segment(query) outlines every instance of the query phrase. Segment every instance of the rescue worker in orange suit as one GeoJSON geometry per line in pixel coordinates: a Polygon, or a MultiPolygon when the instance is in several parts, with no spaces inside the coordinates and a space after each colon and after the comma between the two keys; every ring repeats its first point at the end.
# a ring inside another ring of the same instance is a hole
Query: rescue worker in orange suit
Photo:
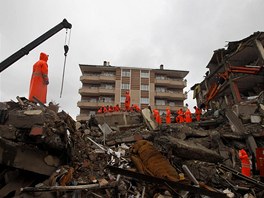
{"type": "Polygon", "coordinates": [[[177,114],[176,121],[178,123],[183,123],[184,121],[184,113],[182,109],[179,109],[177,112],[178,116],[177,114]]]}
{"type": "Polygon", "coordinates": [[[198,121],[200,121],[201,117],[201,114],[202,110],[195,106],[194,105],[196,119],[198,121]]]}
{"type": "Polygon", "coordinates": [[[157,119],[158,110],[156,109],[154,109],[153,112],[154,119],[157,120],[156,117],[157,119]]]}
{"type": "Polygon", "coordinates": [[[154,118],[158,124],[161,124],[161,118],[158,110],[156,108],[155,110],[154,108],[153,113],[154,118]]]}
{"type": "Polygon", "coordinates": [[[184,114],[185,116],[185,122],[188,123],[192,122],[191,112],[190,112],[189,108],[187,108],[184,114]]]}
{"type": "Polygon", "coordinates": [[[126,111],[129,111],[130,109],[130,96],[129,91],[126,91],[125,98],[126,96],[125,101],[125,107],[126,111]]]}
{"type": "Polygon", "coordinates": [[[140,107],[136,104],[134,104],[134,108],[136,112],[140,112],[141,111],[140,107]]]}
{"type": "Polygon", "coordinates": [[[166,111],[166,124],[169,125],[171,124],[171,112],[169,108],[167,106],[166,111]]]}
{"type": "Polygon", "coordinates": [[[117,112],[121,111],[120,110],[119,104],[116,104],[114,107],[114,111],[117,112]]]}
{"type": "Polygon", "coordinates": [[[111,105],[109,106],[108,107],[108,112],[113,112],[114,110],[113,106],[111,105]]]}
{"type": "Polygon", "coordinates": [[[105,105],[101,106],[99,110],[98,109],[97,113],[103,113],[107,112],[107,110],[105,106],[103,106],[105,105]]]}
{"type": "Polygon", "coordinates": [[[239,157],[241,161],[241,173],[246,176],[250,177],[251,176],[250,163],[249,158],[246,151],[244,149],[240,149],[242,150],[239,150],[239,157]]]}
{"type": "Polygon", "coordinates": [[[163,124],[162,123],[161,117],[159,112],[158,110],[157,119],[156,120],[159,125],[163,124]]]}
{"type": "Polygon", "coordinates": [[[34,102],[35,101],[33,97],[37,98],[40,101],[45,104],[46,103],[47,91],[47,85],[49,84],[48,71],[48,65],[47,63],[48,59],[48,55],[42,52],[40,54],[40,60],[36,62],[33,66],[33,70],[30,83],[29,96],[29,100],[34,102]]]}
{"type": "Polygon", "coordinates": [[[154,116],[154,117],[156,121],[158,124],[159,126],[162,122],[161,117],[159,111],[156,109],[153,110],[154,116]]]}

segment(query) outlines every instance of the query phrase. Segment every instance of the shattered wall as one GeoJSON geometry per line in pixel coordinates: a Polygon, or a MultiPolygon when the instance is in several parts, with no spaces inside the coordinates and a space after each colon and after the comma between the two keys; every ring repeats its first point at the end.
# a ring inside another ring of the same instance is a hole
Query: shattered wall
{"type": "Polygon", "coordinates": [[[239,41],[229,42],[226,49],[220,49],[215,51],[207,66],[209,70],[206,74],[205,79],[201,82],[193,86],[192,89],[198,105],[205,105],[209,108],[217,109],[219,106],[230,106],[245,101],[251,97],[259,95],[263,91],[264,83],[264,51],[263,47],[264,41],[264,32],[256,32],[250,36],[239,41]]]}

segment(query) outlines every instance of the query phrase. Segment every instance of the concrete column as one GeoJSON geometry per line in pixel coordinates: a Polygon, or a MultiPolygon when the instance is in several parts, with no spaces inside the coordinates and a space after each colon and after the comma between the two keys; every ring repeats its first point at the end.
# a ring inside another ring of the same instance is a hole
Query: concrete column
{"type": "Polygon", "coordinates": [[[236,82],[231,80],[230,81],[230,86],[233,97],[235,101],[235,103],[239,103],[241,100],[241,98],[239,90],[236,82]]]}
{"type": "Polygon", "coordinates": [[[257,48],[260,55],[260,57],[264,62],[264,49],[262,43],[258,40],[257,39],[255,40],[256,48],[257,48]]]}

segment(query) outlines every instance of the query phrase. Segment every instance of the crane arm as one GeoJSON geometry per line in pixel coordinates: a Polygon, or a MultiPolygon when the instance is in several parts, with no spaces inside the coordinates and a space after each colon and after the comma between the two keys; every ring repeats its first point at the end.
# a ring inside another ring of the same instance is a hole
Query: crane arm
{"type": "Polygon", "coordinates": [[[65,19],[63,19],[63,21],[36,39],[30,43],[13,54],[0,63],[0,73],[11,65],[18,60],[29,53],[30,51],[45,41],[51,37],[64,28],[69,29],[73,28],[72,27],[72,25],[65,19]]]}

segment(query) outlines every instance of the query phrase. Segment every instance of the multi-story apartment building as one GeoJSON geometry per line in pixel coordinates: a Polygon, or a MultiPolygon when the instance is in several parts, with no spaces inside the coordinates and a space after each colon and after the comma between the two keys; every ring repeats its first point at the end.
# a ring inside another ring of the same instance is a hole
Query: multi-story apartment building
{"type": "Polygon", "coordinates": [[[89,119],[90,114],[94,114],[102,105],[114,105],[119,104],[123,109],[125,98],[125,92],[129,90],[131,98],[131,105],[136,104],[143,108],[147,107],[149,104],[153,108],[157,108],[161,113],[165,111],[168,106],[170,107],[171,111],[175,111],[183,107],[183,101],[187,98],[187,94],[182,92],[187,83],[185,78],[189,71],[169,70],[165,70],[162,64],[159,69],[128,67],[111,66],[105,60],[103,65],[85,65],[81,64],[79,65],[82,73],[80,79],[82,83],[82,88],[78,89],[82,99],[77,104],[80,109],[80,113],[77,117],[77,121],[84,121],[89,119]]]}

